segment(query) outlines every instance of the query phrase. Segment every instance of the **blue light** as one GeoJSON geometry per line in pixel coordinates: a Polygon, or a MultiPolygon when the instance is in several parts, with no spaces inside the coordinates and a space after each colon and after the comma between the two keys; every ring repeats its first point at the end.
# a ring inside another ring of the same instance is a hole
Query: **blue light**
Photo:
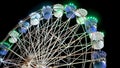
{"type": "Polygon", "coordinates": [[[5,56],[6,55],[8,51],[4,49],[3,49],[1,50],[0,51],[0,55],[5,56]]]}
{"type": "Polygon", "coordinates": [[[29,28],[28,27],[30,26],[29,22],[25,22],[23,23],[23,27],[29,28]]]}
{"type": "Polygon", "coordinates": [[[21,33],[27,33],[27,28],[23,27],[22,27],[17,30],[21,33]]]}
{"type": "Polygon", "coordinates": [[[66,15],[67,18],[71,18],[71,19],[75,18],[75,14],[71,11],[69,12],[67,12],[66,15]]]}
{"type": "Polygon", "coordinates": [[[100,56],[105,58],[107,56],[106,52],[102,51],[98,51],[100,55],[100,56]]]}
{"type": "Polygon", "coordinates": [[[67,18],[71,18],[71,19],[75,17],[74,11],[76,8],[76,6],[70,4],[71,5],[67,5],[65,8],[66,16],[67,18]]]}
{"type": "Polygon", "coordinates": [[[51,6],[44,6],[42,9],[42,14],[44,19],[50,19],[52,16],[52,10],[51,6]]]}
{"type": "Polygon", "coordinates": [[[106,62],[104,61],[99,61],[101,62],[96,62],[93,64],[93,68],[106,68],[106,62]]]}
{"type": "Polygon", "coordinates": [[[95,59],[106,58],[107,55],[106,52],[102,51],[96,51],[91,54],[92,59],[95,59]]]}
{"type": "Polygon", "coordinates": [[[98,21],[95,17],[87,17],[87,19],[85,23],[86,23],[86,26],[90,26],[95,25],[99,22],[98,21]]]}
{"type": "Polygon", "coordinates": [[[92,27],[88,27],[86,31],[88,33],[92,33],[97,31],[97,28],[94,26],[90,26],[92,27]]]}
{"type": "Polygon", "coordinates": [[[87,21],[86,19],[85,24],[86,27],[90,27],[94,25],[97,25],[98,21],[95,17],[87,17],[87,21]]]}
{"type": "Polygon", "coordinates": [[[66,5],[65,8],[65,12],[68,12],[76,10],[76,6],[72,4],[68,4],[70,5],[66,5]]]}

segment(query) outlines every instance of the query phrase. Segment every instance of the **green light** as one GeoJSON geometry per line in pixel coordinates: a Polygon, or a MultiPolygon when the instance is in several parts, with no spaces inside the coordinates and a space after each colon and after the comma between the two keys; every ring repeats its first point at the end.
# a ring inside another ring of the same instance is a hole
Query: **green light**
{"type": "Polygon", "coordinates": [[[104,32],[101,32],[101,33],[103,36],[104,38],[104,32]]]}
{"type": "Polygon", "coordinates": [[[74,6],[76,10],[77,6],[73,3],[69,3],[70,6],[74,6]]]}
{"type": "Polygon", "coordinates": [[[87,19],[94,20],[96,22],[98,22],[98,19],[96,17],[92,16],[88,16],[87,19]]]}
{"type": "Polygon", "coordinates": [[[98,23],[99,21],[98,26],[101,22],[101,20],[102,16],[100,15],[101,14],[96,11],[97,10],[90,9],[88,10],[89,14],[86,16],[90,17],[94,17],[92,18],[97,21],[98,23]]]}
{"type": "Polygon", "coordinates": [[[4,45],[9,49],[12,47],[9,43],[5,42],[0,42],[0,45],[4,45]]]}
{"type": "Polygon", "coordinates": [[[104,37],[106,35],[106,31],[102,30],[101,33],[104,37]]]}
{"type": "Polygon", "coordinates": [[[70,4],[65,4],[65,8],[68,6],[73,6],[76,10],[77,6],[73,3],[68,3],[70,4]]]}
{"type": "Polygon", "coordinates": [[[65,8],[68,6],[66,3],[65,8]]]}

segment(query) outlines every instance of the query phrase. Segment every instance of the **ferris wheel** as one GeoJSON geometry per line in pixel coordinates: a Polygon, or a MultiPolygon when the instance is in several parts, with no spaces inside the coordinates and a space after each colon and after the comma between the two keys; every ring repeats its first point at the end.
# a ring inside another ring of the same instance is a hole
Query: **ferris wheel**
{"type": "Polygon", "coordinates": [[[106,53],[102,49],[104,46],[104,33],[100,31],[97,31],[97,25],[98,21],[96,17],[92,16],[87,16],[88,13],[86,9],[81,8],[77,8],[74,4],[71,3],[66,5],[65,6],[61,4],[56,4],[52,6],[46,5],[48,6],[43,6],[42,8],[37,11],[30,13],[27,17],[20,21],[18,23],[8,34],[4,40],[0,42],[0,62],[3,67],[4,68],[30,68],[106,68],[106,53]]]}

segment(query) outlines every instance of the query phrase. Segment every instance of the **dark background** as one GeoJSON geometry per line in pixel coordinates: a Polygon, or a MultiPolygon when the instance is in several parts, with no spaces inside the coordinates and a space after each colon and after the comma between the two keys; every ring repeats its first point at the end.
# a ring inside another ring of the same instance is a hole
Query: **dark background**
{"type": "Polygon", "coordinates": [[[78,8],[86,8],[84,9],[88,10],[88,14],[97,16],[99,20],[98,26],[98,30],[101,31],[103,31],[105,34],[105,47],[102,49],[107,52],[107,68],[114,68],[113,65],[113,61],[111,60],[115,60],[113,58],[113,54],[112,54],[114,50],[112,49],[117,45],[113,44],[116,42],[114,38],[114,33],[115,33],[114,29],[115,25],[112,23],[115,23],[113,19],[114,17],[114,2],[113,2],[109,0],[72,0],[74,1],[70,0],[59,0],[61,1],[57,0],[0,0],[0,41],[2,41],[10,30],[16,26],[14,25],[17,25],[19,21],[27,16],[32,12],[42,8],[43,5],[52,5],[57,3],[66,4],[70,3],[70,2],[74,3],[77,7],[78,8]]]}

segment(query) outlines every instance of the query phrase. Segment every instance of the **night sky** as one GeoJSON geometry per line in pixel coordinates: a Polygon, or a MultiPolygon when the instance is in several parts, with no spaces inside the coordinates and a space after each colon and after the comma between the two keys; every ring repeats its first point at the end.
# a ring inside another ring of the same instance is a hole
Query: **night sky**
{"type": "Polygon", "coordinates": [[[9,31],[17,25],[19,21],[26,17],[32,12],[42,8],[43,5],[53,5],[57,3],[66,4],[70,3],[71,2],[75,4],[76,4],[77,8],[86,8],[84,9],[88,10],[88,14],[97,16],[99,20],[98,30],[101,31],[105,32],[105,47],[102,49],[107,52],[108,56],[107,54],[107,63],[108,67],[106,68],[113,68],[112,66],[113,64],[112,59],[113,61],[112,57],[113,59],[112,55],[113,51],[112,50],[114,42],[113,41],[113,37],[114,29],[112,29],[113,23],[112,25],[113,19],[113,7],[114,9],[113,4],[113,2],[111,2],[108,0],[59,0],[61,1],[55,0],[13,0],[15,1],[11,0],[0,0],[0,41],[2,41],[9,31]]]}

